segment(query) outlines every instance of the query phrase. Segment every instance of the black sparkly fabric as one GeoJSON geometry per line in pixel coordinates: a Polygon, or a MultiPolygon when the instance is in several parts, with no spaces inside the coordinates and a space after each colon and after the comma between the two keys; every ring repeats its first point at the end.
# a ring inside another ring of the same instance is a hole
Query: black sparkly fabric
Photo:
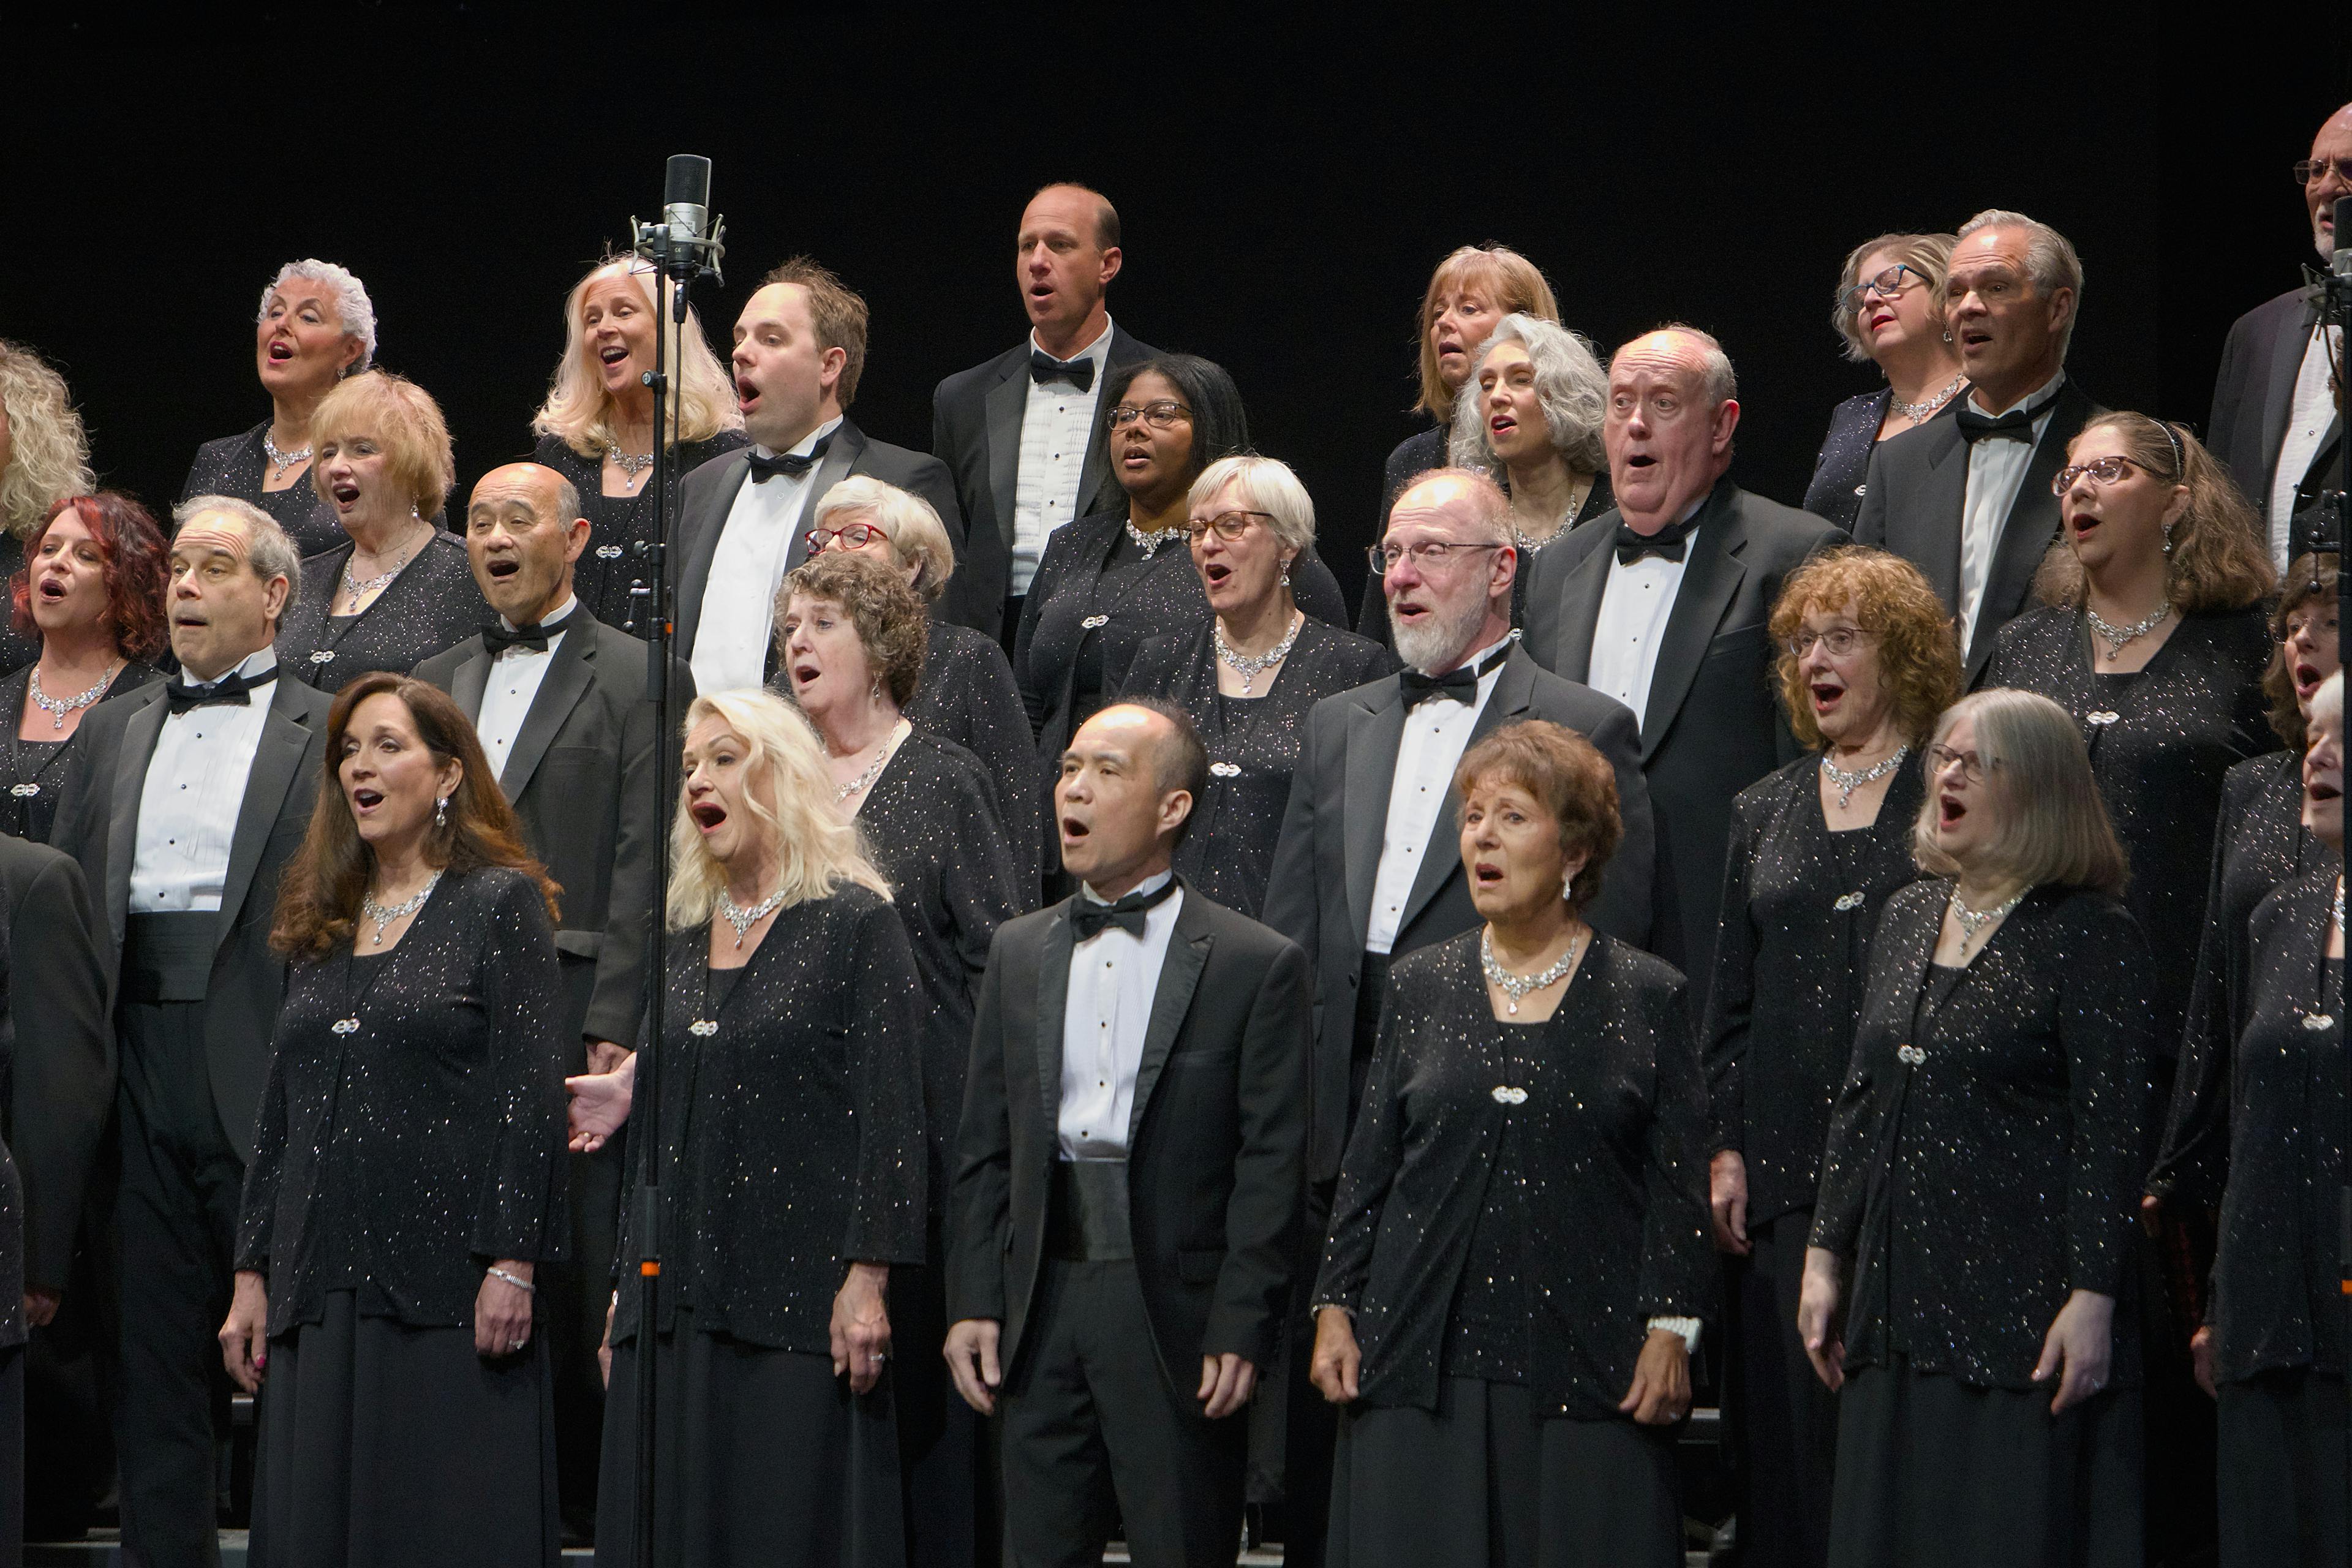
{"type": "MultiPolygon", "coordinates": [[[[925,1262],[926,1165],[919,986],[904,926],[887,899],[850,885],[827,897],[782,908],[723,999],[708,967],[708,924],[673,932],[669,939],[658,1095],[662,1138],[662,1334],[673,1332],[677,1310],[690,1307],[696,1331],[726,1334],[752,1347],[829,1355],[832,1304],[852,1261],[915,1265],[925,1262]],[[698,1019],[717,1025],[707,1036],[691,1032],[698,1019]]],[[[616,1345],[637,1334],[637,1291],[623,1290],[612,1334],[616,1345]]],[[[646,1137],[629,1139],[629,1190],[641,1181],[646,1137]]],[[[615,1258],[638,1256],[634,1220],[625,1213],[615,1258]]]]}
{"type": "MultiPolygon", "coordinates": [[[[1927,879],[1890,898],[1871,947],[1869,973],[1848,1076],[1832,1118],[1811,1243],[1855,1261],[1845,1337],[1849,1369],[1907,1357],[1912,1371],[1947,1373],[1971,1386],[2027,1391],[2050,1323],[2075,1289],[2116,1296],[2129,1271],[2147,1106],[2150,954],[2135,921],[2117,900],[2086,891],[2047,887],[2032,891],[1993,931],[1919,1031],[1914,1029],[1951,884],[1927,879]],[[1897,1054],[1911,1046],[1926,1054],[1915,1066],[1897,1054]]],[[[2137,1382],[2140,1369],[2135,1312],[2115,1315],[2114,1382],[2137,1382]]]]}
{"type": "Polygon", "coordinates": [[[2039,693],[2064,707],[2081,723],[2103,799],[2130,863],[2125,902],[2139,921],[2158,962],[2144,988],[2156,1028],[2154,1046],[2160,1061],[2169,1065],[2179,1051],[2206,918],[2206,901],[2223,775],[2240,761],[2277,749],[2260,682],[2272,648],[2262,609],[2185,616],[2141,671],[2124,675],[2095,674],[2090,630],[2083,610],[2053,606],[2029,612],[2002,627],[1978,689],[2006,687],[2039,693]]]}
{"type": "Polygon", "coordinates": [[[2247,1024],[2235,1053],[2228,1180],[2222,1201],[2210,1308],[2217,1379],[2236,1381],[2277,1369],[2312,1367],[2340,1378],[2346,1366],[2336,1231],[2347,1144],[2343,960],[2325,958],[2337,876],[2326,868],[2281,888],[2260,905],[2252,921],[2252,970],[2247,1024]]]}
{"type": "Polygon", "coordinates": [[[1681,976],[1660,960],[1598,933],[1553,1016],[1539,1029],[1514,1029],[1492,1016],[1475,931],[1399,959],[1391,970],[1377,1057],[1343,1163],[1315,1304],[1350,1308],[1363,1357],[1360,1388],[1365,1405],[1435,1407],[1458,1294],[1482,1216],[1494,1206],[1506,1226],[1519,1215],[1517,1281],[1485,1300],[1523,1300],[1525,1315],[1510,1327],[1489,1310],[1485,1342],[1509,1333],[1539,1415],[1616,1420],[1653,1316],[1712,1317],[1717,1289],[1709,1241],[1701,1147],[1704,1086],[1681,976]],[[1496,1146],[1507,1125],[1517,1145],[1516,1188],[1496,1191],[1496,1146]],[[1525,1090],[1523,1102],[1497,1100],[1496,1089],[1525,1090]]]}
{"type": "Polygon", "coordinates": [[[1844,1078],[1862,1000],[1870,940],[1887,898],[1920,877],[1911,855],[1911,837],[1925,795],[1924,769],[1915,753],[1891,775],[1875,821],[1870,827],[1832,833],[1821,807],[1819,759],[1810,756],[1783,767],[1736,796],[1714,976],[1703,1033],[1709,1081],[1709,1151],[1738,1151],[1746,1164],[1750,1228],[1814,1205],[1832,1111],[1844,1078]]]}
{"type": "MultiPolygon", "coordinates": [[[[59,791],[68,773],[67,761],[80,727],[63,742],[19,740],[16,735],[28,698],[31,667],[0,679],[0,831],[47,844],[59,808],[59,791]]],[[[86,718],[97,706],[140,690],[161,677],[152,665],[130,662],[118,671],[103,697],[82,715],[86,718]]]]}
{"type": "MultiPolygon", "coordinates": [[[[1528,1173],[1520,1152],[1522,1137],[1509,1106],[1505,1107],[1496,1133],[1485,1195],[1473,1224],[1467,1254],[1454,1293],[1440,1357],[1440,1378],[1472,1377],[1493,1383],[1524,1384],[1528,1377],[1530,1321],[1526,1257],[1528,1243],[1527,1203],[1528,1173]]],[[[1490,1059],[1501,1064],[1503,1081],[1515,1086],[1529,1084],[1539,1068],[1546,1023],[1493,1023],[1490,1059]]]]}
{"type": "Polygon", "coordinates": [[[276,646],[281,668],[321,690],[334,693],[362,674],[381,671],[407,675],[418,662],[478,633],[493,616],[473,578],[463,542],[454,535],[436,531],[399,573],[356,616],[330,616],[329,608],[338,594],[352,548],[348,539],[338,549],[304,560],[301,593],[286,613],[276,646]]]}
{"type": "Polygon", "coordinates": [[[934,617],[929,624],[927,654],[918,689],[904,714],[918,729],[971,752],[990,773],[1017,882],[1022,913],[1039,906],[1042,840],[1036,789],[1036,749],[1010,664],[998,640],[982,632],[934,617]]]}
{"type": "Polygon", "coordinates": [[[1120,696],[1162,699],[1186,710],[1208,747],[1211,775],[1176,855],[1176,870],[1204,895],[1255,920],[1260,912],[1299,753],[1306,716],[1318,700],[1394,672],[1400,663],[1387,648],[1309,616],[1305,619],[1281,668],[1257,679],[1258,695],[1245,699],[1220,695],[1213,622],[1145,642],[1138,651],[1120,696]]]}
{"type": "MultiPolygon", "coordinates": [[[[17,630],[4,606],[7,600],[0,596],[0,674],[12,673],[33,663],[39,656],[42,645],[38,637],[17,630]]],[[[12,532],[0,528],[0,589],[5,589],[27,566],[24,541],[12,532]]]]}
{"type": "Polygon", "coordinates": [[[975,1000],[996,927],[1026,908],[1014,868],[1010,838],[996,805],[994,783],[978,759],[963,747],[916,729],[902,742],[860,805],[858,818],[877,864],[891,885],[893,904],[905,926],[919,992],[921,1079],[928,1163],[927,1193],[934,1221],[946,1201],[950,1175],[947,1164],[961,1105],[964,1076],[971,1045],[975,1000]]]}
{"type": "Polygon", "coordinates": [[[199,447],[179,498],[182,503],[198,495],[220,495],[242,500],[260,508],[281,525],[303,557],[331,550],[346,542],[347,537],[331,505],[316,494],[308,468],[289,487],[275,491],[263,489],[270,465],[263,444],[272,421],[267,418],[248,431],[206,442],[199,447]]]}
{"type": "Polygon", "coordinates": [[[1892,400],[1891,388],[1882,385],[1879,389],[1844,400],[1833,410],[1801,508],[1852,533],[1864,501],[1864,483],[1869,463],[1892,400]]]}
{"type": "MultiPolygon", "coordinates": [[[[574,567],[574,593],[601,622],[650,642],[655,630],[651,599],[635,600],[628,594],[632,581],[653,582],[652,560],[637,548],[653,541],[658,523],[650,473],[634,495],[610,496],[602,493],[604,456],[583,457],[558,437],[542,434],[536,442],[532,460],[562,474],[577,489],[583,514],[592,524],[588,545],[574,567]]],[[[703,463],[749,444],[741,431],[721,431],[709,440],[675,446],[667,465],[668,487],[674,494],[685,475],[703,463]]]]}
{"type": "MultiPolygon", "coordinates": [[[[536,886],[518,872],[493,868],[445,875],[394,949],[354,964],[349,944],[319,960],[293,963],[275,1035],[237,1236],[235,1267],[268,1274],[270,1335],[323,1319],[329,1289],[356,1283],[360,1313],[425,1328],[469,1323],[486,1265],[502,1258],[550,1263],[566,1257],[565,1119],[559,973],[552,926],[536,886]],[[353,1017],[359,1028],[338,1034],[335,1023],[353,1017]]],[[[362,920],[358,940],[364,953],[372,926],[362,920]]]]}
{"type": "Polygon", "coordinates": [[[2161,1155],[2148,1184],[2152,1193],[2212,1205],[2220,1203],[2230,1136],[2229,1119],[2235,1041],[2248,1023],[2252,954],[2249,936],[2253,910],[2273,889],[2315,873],[2333,876],[2343,868],[2340,858],[2302,826],[2301,755],[2283,749],[2232,766],[2224,778],[2205,923],[2161,1155]]]}

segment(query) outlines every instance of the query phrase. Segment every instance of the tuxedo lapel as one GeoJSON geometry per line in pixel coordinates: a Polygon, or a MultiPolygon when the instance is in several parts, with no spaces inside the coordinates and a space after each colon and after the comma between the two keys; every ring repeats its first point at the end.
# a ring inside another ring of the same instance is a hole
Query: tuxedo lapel
{"type": "MultiPolygon", "coordinates": [[[[1460,871],[1459,828],[1454,813],[1440,806],[1396,929],[1401,932],[1409,928],[1451,877],[1460,871]]],[[[1494,691],[1476,719],[1464,747],[1464,754],[1489,733],[1525,716],[1530,707],[1536,666],[1523,649],[1514,647],[1497,675],[1494,691]]],[[[1377,867],[1377,848],[1372,858],[1377,867]]]]}
{"type": "Polygon", "coordinates": [[[470,722],[478,725],[480,711],[493,662],[482,639],[478,636],[467,642],[466,656],[453,673],[450,684],[450,696],[470,722]]]}
{"type": "Polygon", "coordinates": [[[1063,1038],[1074,941],[1068,912],[1076,895],[1056,908],[1045,929],[1039,961],[1036,1005],[1033,1021],[1038,1060],[1038,1082],[1043,1122],[1049,1148],[1055,1146],[1058,1128],[1063,1062],[1063,1038]]]}
{"type": "Polygon", "coordinates": [[[1555,604],[1548,612],[1557,618],[1549,646],[1552,655],[1551,668],[1563,679],[1580,683],[1588,679],[1593,639],[1610,573],[1615,558],[1613,540],[1619,515],[1612,510],[1597,517],[1590,525],[1601,537],[1569,568],[1555,604]]]}
{"type": "Polygon", "coordinates": [[[1343,791],[1345,875],[1352,939],[1360,949],[1368,936],[1372,899],[1405,716],[1398,683],[1390,679],[1365,696],[1352,700],[1347,717],[1343,791]]]}
{"type": "Polygon", "coordinates": [[[271,685],[271,701],[255,752],[231,842],[215,940],[215,950],[235,924],[289,791],[296,781],[311,731],[291,700],[297,687],[283,676],[271,685]]]}
{"type": "Polygon", "coordinates": [[[575,610],[573,619],[558,645],[509,752],[499,782],[509,803],[520,797],[553,740],[593,683],[596,623],[583,605],[575,610]]]}
{"type": "Polygon", "coordinates": [[[1185,891],[1162,964],[1139,1064],[1127,1142],[1130,1152],[1135,1148],[1151,1094],[1185,1019],[1214,939],[1200,909],[1200,896],[1188,888],[1185,891]]]}
{"type": "Polygon", "coordinates": [[[785,570],[788,574],[807,560],[806,532],[814,526],[817,503],[833,486],[850,475],[867,443],[856,426],[845,418],[835,433],[806,489],[798,518],[794,521],[788,543],[785,570]]]}
{"type": "Polygon", "coordinates": [[[1740,524],[1738,487],[1720,480],[1699,518],[1683,577],[1663,629],[1644,714],[1640,716],[1643,763],[1647,763],[1672,727],[1744,578],[1746,537],[1740,524]]]}
{"type": "MultiPolygon", "coordinates": [[[[2268,368],[2269,374],[2261,408],[2263,484],[2266,489],[2275,470],[2292,411],[2294,389],[2315,321],[2314,306],[2306,300],[2298,311],[2282,314],[2268,368]]],[[[2254,489],[2255,476],[2247,476],[2249,490],[2254,489]]]]}
{"type": "Polygon", "coordinates": [[[1927,447],[1921,492],[1898,518],[1890,518],[1890,549],[1918,565],[1947,605],[1957,615],[1960,600],[1960,537],[1964,522],[1969,446],[1948,412],[1928,425],[1929,434],[1916,438],[1927,447]]]}
{"type": "Polygon", "coordinates": [[[146,777],[170,708],[161,681],[141,702],[127,722],[116,768],[108,840],[106,901],[115,952],[120,952],[125,939],[131,877],[135,856],[141,808],[146,777]]]}
{"type": "Polygon", "coordinates": [[[1029,379],[1025,373],[1027,352],[1025,346],[1008,356],[1003,377],[984,396],[989,481],[997,525],[1008,550],[1013,542],[1020,437],[1024,419],[1029,379]]]}
{"type": "Polygon", "coordinates": [[[738,448],[717,461],[720,465],[706,492],[711,504],[700,515],[683,518],[680,532],[685,536],[685,555],[678,575],[675,646],[679,658],[691,659],[701,606],[719,533],[749,472],[749,448],[738,448]]]}

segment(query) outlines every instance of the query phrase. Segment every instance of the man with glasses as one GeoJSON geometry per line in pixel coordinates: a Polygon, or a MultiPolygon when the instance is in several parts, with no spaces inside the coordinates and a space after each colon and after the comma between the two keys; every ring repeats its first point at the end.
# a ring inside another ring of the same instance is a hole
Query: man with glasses
{"type": "MultiPolygon", "coordinates": [[[[2265,519],[2272,558],[2281,569],[2310,544],[2296,538],[2294,519],[2306,480],[2330,473],[2337,433],[2335,396],[2330,383],[2330,346],[2319,330],[2316,308],[2300,287],[2276,296],[2239,318],[2227,336],[2217,377],[2206,440],[2265,519]]],[[[2316,132],[2309,157],[2294,164],[2291,174],[2302,193],[2315,247],[2323,265],[2330,262],[2337,244],[2333,225],[2334,203],[2352,193],[2352,104],[2331,114],[2316,132]]]]}
{"type": "MultiPolygon", "coordinates": [[[[1639,943],[1651,929],[1653,822],[1634,716],[1623,705],[1539,668],[1511,628],[1512,587],[1519,564],[1507,500],[1489,478],[1462,469],[1425,473],[1399,495],[1371,561],[1404,671],[1322,700],[1310,712],[1260,918],[1305,949],[1317,972],[1316,1020],[1309,1100],[1307,1235],[1320,1238],[1342,1152],[1376,1041],[1386,974],[1393,959],[1473,929],[1480,922],[1462,865],[1452,785],[1454,768],[1469,744],[1501,726],[1528,719],[1549,720],[1585,735],[1614,766],[1623,836],[1602,891],[1585,917],[1600,931],[1639,943]]],[[[1286,1563],[1320,1563],[1333,1421],[1305,1383],[1305,1341],[1297,1344],[1288,1445],[1286,1563]]]]}

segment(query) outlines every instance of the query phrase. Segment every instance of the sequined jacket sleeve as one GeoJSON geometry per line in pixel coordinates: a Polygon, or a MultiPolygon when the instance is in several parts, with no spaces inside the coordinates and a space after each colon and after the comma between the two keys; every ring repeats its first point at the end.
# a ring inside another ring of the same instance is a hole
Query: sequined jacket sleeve
{"type": "Polygon", "coordinates": [[[239,1222],[233,1260],[236,1270],[268,1273],[274,1237],[275,1215],[286,1164],[288,1131],[285,1079],[279,1053],[272,1048],[256,1128],[254,1156],[248,1165],[242,1191],[239,1222]]]}
{"type": "Polygon", "coordinates": [[[1734,799],[1712,981],[1707,995],[1702,1034],[1706,1046],[1706,1144],[1707,1152],[1743,1151],[1743,1070],[1748,1043],[1757,941],[1749,907],[1749,869],[1761,822],[1769,816],[1770,804],[1758,800],[1759,791],[1786,783],[1777,774],[1769,784],[1744,791],[1734,799]]]}
{"type": "Polygon", "coordinates": [[[567,1142],[562,1079],[569,1055],[562,1037],[562,984],[551,921],[537,888],[518,874],[502,874],[481,957],[480,983],[490,1021],[490,1073],[498,1086],[499,1120],[474,1221],[471,1250],[481,1258],[559,1259],[568,1251],[561,1155],[567,1142]]]}

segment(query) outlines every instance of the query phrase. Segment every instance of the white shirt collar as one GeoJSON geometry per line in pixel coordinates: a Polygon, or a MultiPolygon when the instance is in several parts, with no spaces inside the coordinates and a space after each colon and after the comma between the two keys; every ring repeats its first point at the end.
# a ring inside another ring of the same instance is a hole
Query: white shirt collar
{"type": "MultiPolygon", "coordinates": [[[[1496,651],[1505,647],[1512,642],[1517,633],[1507,632],[1504,637],[1478,649],[1442,671],[1435,672],[1434,678],[1440,678],[1456,669],[1475,668],[1496,651]]],[[[1495,669],[1487,672],[1490,677],[1499,670],[1499,663],[1495,669]]]]}
{"type": "MultiPolygon", "coordinates": [[[[792,455],[804,456],[814,451],[814,444],[838,428],[845,421],[845,416],[836,416],[804,437],[792,448],[792,455]]],[[[763,445],[754,442],[751,448],[763,458],[772,460],[780,455],[763,445]]]]}
{"type": "Polygon", "coordinates": [[[243,675],[249,679],[275,668],[278,661],[273,647],[266,647],[249,655],[229,670],[211,680],[199,680],[188,676],[187,682],[191,688],[208,689],[217,685],[231,675],[243,675]]]}
{"type": "MultiPolygon", "coordinates": [[[[578,605],[576,594],[571,595],[551,614],[542,617],[539,624],[549,628],[551,636],[557,635],[569,627],[564,625],[578,605]]],[[[499,618],[508,631],[517,630],[517,624],[502,615],[499,618]]]]}
{"type": "MultiPolygon", "coordinates": [[[[1150,895],[1168,884],[1174,877],[1171,869],[1147,878],[1139,883],[1125,896],[1150,895]]],[[[1107,905],[1114,901],[1101,897],[1090,884],[1081,883],[1081,892],[1087,900],[1095,904],[1107,905]]]]}
{"type": "MultiPolygon", "coordinates": [[[[1096,338],[1076,353],[1062,361],[1066,363],[1083,359],[1094,361],[1098,372],[1106,362],[1113,328],[1110,319],[1107,313],[1105,326],[1096,338]]],[[[1030,348],[1036,353],[1045,353],[1034,329],[1029,336],[1030,348]]]]}
{"type": "Polygon", "coordinates": [[[2053,377],[2003,409],[1990,411],[1989,417],[1999,417],[2015,410],[2028,406],[2053,391],[2065,380],[2065,374],[2063,366],[2053,377]]]}

